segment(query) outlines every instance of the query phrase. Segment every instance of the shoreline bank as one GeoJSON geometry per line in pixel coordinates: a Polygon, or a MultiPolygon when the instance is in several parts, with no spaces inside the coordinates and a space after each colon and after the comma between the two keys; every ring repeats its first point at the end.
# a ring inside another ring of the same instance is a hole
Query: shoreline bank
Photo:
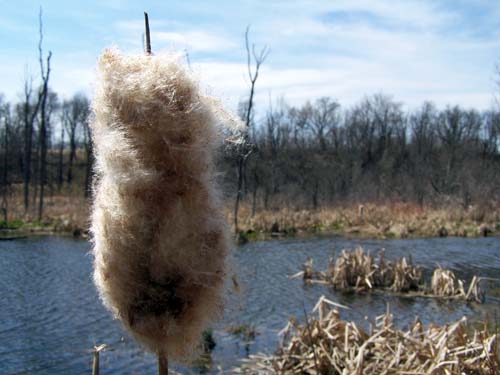
{"type": "MultiPolygon", "coordinates": [[[[238,232],[234,228],[234,216],[232,208],[226,203],[224,210],[225,217],[238,243],[279,238],[334,236],[369,239],[394,239],[417,238],[454,237],[474,238],[500,235],[500,208],[462,207],[453,206],[438,208],[418,206],[406,203],[394,203],[378,204],[373,203],[361,205],[354,204],[343,207],[326,207],[315,210],[284,208],[252,211],[248,205],[242,205],[238,215],[238,232]]],[[[82,199],[72,199],[68,197],[59,197],[48,205],[44,218],[40,220],[34,220],[32,216],[23,214],[20,207],[12,212],[8,222],[0,220],[0,238],[19,236],[42,235],[46,234],[69,235],[76,237],[88,237],[88,219],[89,209],[88,202],[82,199]]]]}

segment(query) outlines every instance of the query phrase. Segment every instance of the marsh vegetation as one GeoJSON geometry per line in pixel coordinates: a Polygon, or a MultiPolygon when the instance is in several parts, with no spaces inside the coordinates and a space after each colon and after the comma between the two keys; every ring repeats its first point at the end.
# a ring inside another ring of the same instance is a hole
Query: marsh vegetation
{"type": "MultiPolygon", "coordinates": [[[[313,257],[315,265],[321,270],[327,268],[330,257],[344,249],[360,246],[375,255],[383,246],[387,262],[394,262],[412,252],[415,263],[422,267],[423,278],[430,280],[437,263],[455,273],[457,279],[471,280],[474,275],[496,277],[500,268],[498,255],[499,239],[495,237],[473,239],[454,238],[384,240],[349,239],[338,237],[319,238],[292,238],[280,240],[252,242],[238,248],[234,253],[233,267],[239,286],[239,292],[230,285],[224,318],[212,327],[211,337],[216,345],[203,362],[184,367],[174,366],[171,371],[186,375],[200,373],[200,368],[209,373],[219,373],[219,368],[230,374],[233,368],[241,366],[240,360],[259,353],[272,356],[280,346],[282,336],[277,336],[292,316],[302,328],[305,322],[304,309],[310,319],[317,315],[311,312],[321,296],[350,308],[340,310],[342,321],[355,323],[357,328],[369,333],[369,320],[385,313],[389,302],[393,329],[406,332],[418,315],[424,328],[433,323],[439,326],[450,325],[465,316],[470,324],[483,328],[479,321],[489,320],[491,330],[500,305],[493,285],[485,284],[485,300],[484,304],[466,303],[462,300],[427,298],[406,298],[394,293],[379,292],[347,293],[320,285],[306,284],[300,279],[290,280],[288,276],[294,274],[308,256],[313,257]]],[[[154,373],[156,368],[156,358],[143,352],[100,305],[91,278],[91,261],[88,242],[66,237],[43,236],[3,242],[0,264],[0,280],[5,287],[0,319],[3,328],[0,334],[0,342],[9,342],[9,349],[2,353],[4,374],[14,374],[24,371],[44,375],[91,372],[94,346],[106,344],[107,348],[100,353],[101,374],[154,373]]]]}

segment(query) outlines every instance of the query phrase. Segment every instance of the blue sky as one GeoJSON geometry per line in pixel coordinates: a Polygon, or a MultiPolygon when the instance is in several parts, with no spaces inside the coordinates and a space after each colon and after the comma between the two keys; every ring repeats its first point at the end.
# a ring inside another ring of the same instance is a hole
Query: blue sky
{"type": "Polygon", "coordinates": [[[39,6],[43,7],[45,36],[44,48],[53,52],[51,86],[65,98],[81,90],[91,95],[96,60],[103,49],[113,45],[128,53],[142,53],[143,10],[150,13],[153,53],[188,50],[192,67],[206,91],[219,97],[231,108],[247,93],[246,58],[244,46],[244,32],[247,25],[251,24],[251,39],[258,46],[268,45],[271,52],[263,67],[257,86],[257,106],[264,110],[271,98],[284,97],[289,103],[298,104],[323,96],[331,96],[347,107],[359,101],[366,95],[383,92],[406,104],[407,108],[415,108],[425,100],[431,100],[441,107],[451,103],[485,110],[491,107],[495,93],[495,64],[500,61],[500,1],[383,0],[279,1],[206,1],[149,1],[91,0],[75,2],[56,0],[50,1],[0,0],[0,52],[1,92],[10,100],[15,100],[21,92],[24,78],[28,73],[38,79],[37,51],[39,6]]]}

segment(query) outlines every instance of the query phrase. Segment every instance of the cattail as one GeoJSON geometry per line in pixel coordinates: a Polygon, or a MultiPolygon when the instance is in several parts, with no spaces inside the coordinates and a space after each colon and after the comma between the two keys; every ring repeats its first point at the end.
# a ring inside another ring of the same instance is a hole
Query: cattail
{"type": "Polygon", "coordinates": [[[114,50],[106,50],[99,60],[97,85],[93,105],[94,117],[92,126],[95,149],[97,179],[92,220],[92,230],[94,241],[94,279],[103,302],[123,324],[128,331],[150,351],[178,360],[187,360],[198,343],[203,327],[221,314],[228,247],[226,224],[221,212],[215,184],[214,155],[221,136],[220,111],[211,99],[201,95],[196,83],[174,56],[125,56],[114,50]]]}

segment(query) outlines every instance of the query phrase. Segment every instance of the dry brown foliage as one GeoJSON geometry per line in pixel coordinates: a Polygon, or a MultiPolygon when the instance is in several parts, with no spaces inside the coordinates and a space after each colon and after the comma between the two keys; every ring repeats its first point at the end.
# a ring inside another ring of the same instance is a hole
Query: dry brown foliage
{"type": "MultiPolygon", "coordinates": [[[[340,207],[325,207],[318,210],[300,210],[289,208],[283,208],[275,210],[257,210],[254,216],[251,209],[248,205],[242,205],[239,215],[239,225],[242,232],[251,231],[266,233],[276,232],[276,229],[283,234],[302,232],[333,232],[370,237],[385,238],[400,238],[426,236],[434,237],[441,236],[452,236],[473,237],[490,235],[498,232],[499,216],[500,211],[496,210],[485,211],[478,207],[471,207],[467,209],[457,206],[452,206],[440,208],[424,207],[409,203],[388,203],[377,204],[370,203],[340,207]]],[[[233,214],[228,207],[225,214],[232,223],[233,214]]]]}
{"type": "Polygon", "coordinates": [[[313,259],[309,257],[303,265],[303,270],[292,276],[292,278],[302,277],[305,282],[324,284],[339,290],[352,290],[356,292],[370,291],[378,289],[413,296],[436,297],[454,299],[462,299],[466,301],[474,301],[481,303],[484,298],[484,294],[480,287],[481,280],[490,279],[474,276],[466,292],[463,280],[458,280],[453,272],[439,267],[435,270],[432,278],[430,288],[425,285],[422,276],[422,271],[420,267],[413,265],[412,259],[400,258],[394,262],[387,261],[383,249],[380,253],[377,260],[369,251],[365,252],[362,247],[358,247],[353,251],[343,250],[337,259],[330,258],[329,267],[323,271],[315,271],[313,264],[313,259]]]}
{"type": "Polygon", "coordinates": [[[454,323],[442,326],[434,325],[424,327],[418,317],[408,330],[400,330],[393,325],[393,317],[389,310],[383,315],[377,317],[374,325],[367,331],[353,322],[342,320],[338,309],[339,305],[321,297],[315,308],[316,316],[308,317],[305,324],[300,324],[292,318],[283,331],[284,339],[282,344],[274,355],[252,355],[234,372],[249,375],[285,374],[310,375],[345,375],[362,374],[366,375],[403,374],[459,375],[464,374],[491,375],[497,374],[500,363],[496,350],[496,335],[488,332],[486,324],[483,329],[469,329],[464,318],[454,323]]]}

